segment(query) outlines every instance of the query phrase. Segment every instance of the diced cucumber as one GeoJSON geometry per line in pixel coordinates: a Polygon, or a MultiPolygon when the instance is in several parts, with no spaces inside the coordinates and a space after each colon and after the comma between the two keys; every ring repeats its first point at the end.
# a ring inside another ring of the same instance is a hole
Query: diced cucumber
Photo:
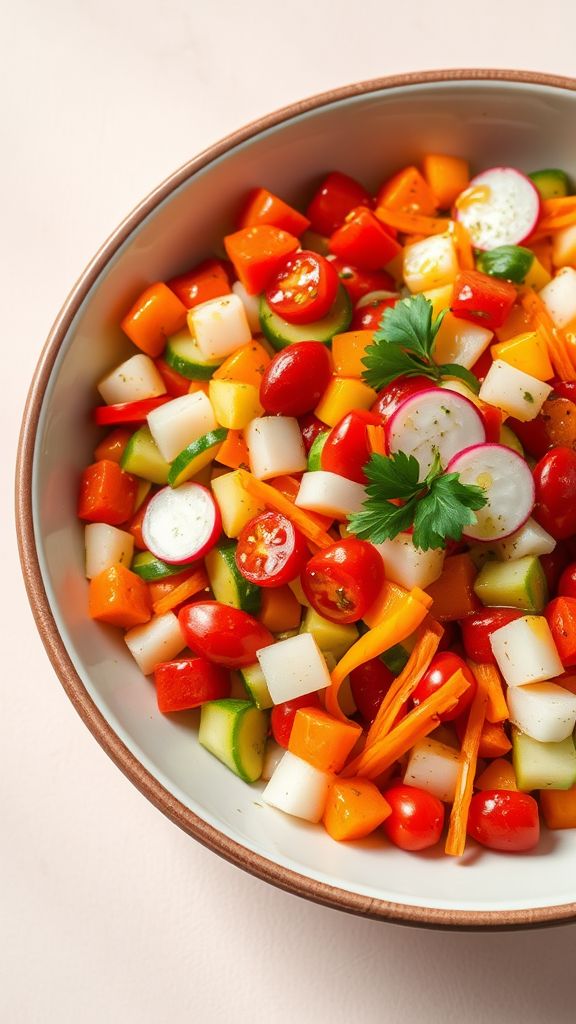
{"type": "Polygon", "coordinates": [[[313,442],[308,454],[307,469],[309,471],[317,471],[321,469],[321,457],[323,448],[329,433],[329,431],[324,431],[317,435],[313,442]]]}
{"type": "Polygon", "coordinates": [[[312,323],[298,325],[289,323],[277,315],[268,304],[263,295],[260,301],[260,325],[263,333],[277,351],[292,343],[307,340],[313,340],[329,344],[335,334],[342,333],[346,331],[350,325],[353,311],[351,301],[345,288],[340,284],[334,304],[328,314],[322,319],[312,323]]]}
{"type": "Polygon", "coordinates": [[[500,562],[488,561],[481,569],[474,584],[474,591],[485,606],[511,606],[527,612],[538,614],[543,610],[548,598],[546,578],[539,560],[536,556],[526,556],[515,561],[500,562]]]}
{"type": "Polygon", "coordinates": [[[251,702],[227,698],[206,703],[201,708],[199,735],[199,742],[203,746],[233,772],[246,782],[255,782],[262,773],[268,724],[268,716],[251,702]]]}
{"type": "Polygon", "coordinates": [[[214,459],[228,432],[225,428],[220,427],[215,430],[210,431],[195,440],[179,453],[171,464],[168,476],[168,482],[172,487],[176,487],[188,480],[190,480],[214,459]]]}
{"type": "Polygon", "coordinates": [[[238,569],[235,561],[236,542],[227,538],[222,538],[218,543],[205,557],[205,564],[211,588],[217,601],[232,607],[238,608],[251,614],[255,614],[259,611],[261,602],[261,588],[245,579],[238,569]]]}
{"type": "Polygon", "coordinates": [[[534,260],[534,254],[528,249],[521,246],[511,245],[504,245],[480,253],[477,260],[477,269],[488,275],[515,283],[520,284],[525,280],[534,260]]]}
{"type": "Polygon", "coordinates": [[[512,731],[513,755],[513,763],[519,790],[527,792],[537,789],[553,789],[568,790],[576,783],[576,750],[572,736],[560,742],[539,742],[513,727],[512,731]]]}
{"type": "Polygon", "coordinates": [[[557,169],[544,169],[532,173],[528,175],[538,190],[542,199],[559,198],[570,194],[572,190],[570,181],[567,174],[563,170],[557,169]]]}
{"type": "Polygon", "coordinates": [[[147,551],[136,554],[130,567],[132,571],[146,581],[158,581],[182,572],[184,567],[179,564],[168,564],[147,551]]]}
{"type": "Polygon", "coordinates": [[[318,614],[313,608],[309,607],[306,611],[300,629],[299,633],[310,633],[316,641],[322,653],[331,652],[338,661],[359,637],[359,631],[355,624],[339,624],[331,622],[318,614]]]}
{"type": "Polygon", "coordinates": [[[214,372],[223,361],[223,359],[206,359],[202,354],[195,338],[191,336],[189,330],[185,329],[168,339],[164,354],[165,361],[178,373],[190,380],[209,380],[214,372]]]}
{"type": "Polygon", "coordinates": [[[249,696],[258,709],[263,710],[273,707],[273,702],[268,689],[265,678],[259,663],[257,663],[241,668],[239,671],[240,677],[249,696]]]}
{"type": "Polygon", "coordinates": [[[122,468],[131,473],[154,483],[163,485],[168,483],[168,476],[170,469],[170,465],[162,456],[152,436],[148,426],[144,425],[135,432],[129,440],[122,456],[121,463],[122,468]]]}

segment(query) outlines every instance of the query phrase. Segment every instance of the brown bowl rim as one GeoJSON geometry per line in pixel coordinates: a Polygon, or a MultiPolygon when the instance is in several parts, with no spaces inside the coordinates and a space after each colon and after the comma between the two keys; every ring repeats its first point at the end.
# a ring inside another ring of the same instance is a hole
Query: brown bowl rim
{"type": "Polygon", "coordinates": [[[175,797],[133,755],[94,704],[73,665],[53,617],[43,582],[35,541],[32,510],[32,471],[36,434],[44,396],[55,360],[77,310],[107,262],[131,233],[154,208],[189,177],[238,144],[289,119],[340,100],[388,89],[448,81],[505,81],[576,91],[576,79],[539,72],[473,68],[406,73],[368,80],[323,92],[285,107],[256,120],[207,148],[163,181],[128,216],[108,238],[78,280],[56,318],[39,359],[26,401],[19,442],[16,469],[16,522],[20,559],[31,610],[50,661],[75,709],[109,757],[152,804],[195,839],[231,863],[281,889],[325,906],[383,921],[426,927],[468,930],[500,929],[506,930],[566,923],[576,919],[576,901],[565,905],[530,908],[520,910],[472,911],[418,906],[372,898],[323,883],[281,866],[241,845],[201,819],[175,797]]]}

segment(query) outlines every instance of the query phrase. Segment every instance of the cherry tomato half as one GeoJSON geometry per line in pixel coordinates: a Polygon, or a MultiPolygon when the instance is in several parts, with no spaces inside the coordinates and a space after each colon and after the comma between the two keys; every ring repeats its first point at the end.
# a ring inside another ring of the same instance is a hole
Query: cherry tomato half
{"type": "Polygon", "coordinates": [[[313,692],[279,704],[273,707],[271,713],[270,725],[273,737],[278,744],[287,749],[295,717],[297,711],[303,708],[321,708],[321,703],[317,694],[313,692]]]}
{"type": "Polygon", "coordinates": [[[506,852],[522,852],[534,848],[538,843],[540,829],[538,807],[536,800],[528,794],[506,790],[489,790],[476,793],[472,798],[469,811],[467,829],[469,835],[483,845],[491,849],[506,852]]]}
{"type": "Polygon", "coordinates": [[[331,378],[331,365],[329,353],[325,345],[316,341],[304,341],[291,345],[277,353],[265,369],[260,386],[260,401],[267,414],[297,417],[314,410],[331,378]]]}
{"type": "Polygon", "coordinates": [[[388,298],[376,299],[372,302],[364,304],[356,309],[353,316],[350,330],[375,330],[379,327],[385,309],[394,306],[398,300],[399,296],[392,296],[388,298]]]}
{"type": "Polygon", "coordinates": [[[338,274],[329,261],[315,252],[302,250],[288,255],[266,290],[267,302],[274,312],[289,323],[298,324],[305,324],[317,321],[327,314],[335,300],[339,284],[338,274]]]}
{"type": "Polygon", "coordinates": [[[394,414],[403,401],[411,395],[423,390],[429,389],[433,384],[430,379],[422,375],[418,375],[411,377],[403,376],[399,377],[379,392],[378,397],[371,410],[374,414],[378,416],[381,423],[385,425],[394,414]]]}
{"type": "Polygon", "coordinates": [[[473,661],[480,664],[496,664],[490,642],[490,637],[494,631],[525,614],[521,610],[505,607],[490,607],[470,614],[460,621],[461,634],[466,655],[473,661]]]}
{"type": "Polygon", "coordinates": [[[395,785],[384,791],[383,795],[392,808],[392,812],[382,826],[389,840],[403,850],[415,852],[435,845],[441,837],[444,821],[444,806],[438,798],[427,792],[407,785],[395,785]]]}
{"type": "Polygon", "coordinates": [[[346,289],[354,305],[364,296],[374,291],[395,291],[395,280],[384,270],[364,270],[338,257],[333,257],[330,261],[335,269],[341,282],[346,289]]]}
{"type": "Polygon", "coordinates": [[[193,652],[204,657],[211,662],[233,668],[255,663],[257,651],[274,643],[275,639],[268,629],[254,617],[243,611],[216,601],[205,601],[187,605],[181,609],[178,618],[186,642],[193,652]]]}
{"type": "Polygon", "coordinates": [[[358,711],[365,722],[371,724],[374,720],[382,702],[394,678],[394,674],[384,663],[380,658],[374,658],[362,664],[350,673],[350,683],[352,695],[358,711]]]}
{"type": "Polygon", "coordinates": [[[378,425],[380,421],[377,415],[363,410],[355,410],[345,415],[330,431],[322,448],[321,461],[322,469],[339,475],[364,485],[367,481],[364,468],[370,457],[370,448],[366,429],[368,425],[378,425]]]}
{"type": "Polygon", "coordinates": [[[239,535],[235,556],[237,567],[241,574],[250,582],[265,588],[279,587],[297,578],[305,566],[309,553],[305,538],[294,526],[289,519],[280,513],[267,510],[250,520],[239,535]]]}
{"type": "Polygon", "coordinates": [[[469,687],[460,697],[454,708],[439,715],[440,721],[452,721],[468,709],[474,697],[477,687],[476,680],[464,660],[454,653],[446,651],[435,655],[428,669],[411,695],[414,706],[418,705],[444,685],[456,671],[461,670],[465,678],[470,683],[469,687]]]}
{"type": "Polygon", "coordinates": [[[576,562],[571,562],[563,571],[558,582],[557,591],[559,596],[567,596],[572,598],[576,598],[576,562]]]}
{"type": "Polygon", "coordinates": [[[342,623],[356,622],[363,617],[378,595],[384,580],[383,562],[376,549],[366,541],[350,538],[341,541],[320,551],[310,559],[301,576],[304,592],[312,607],[321,615],[333,622],[342,623]]]}
{"type": "Polygon", "coordinates": [[[537,464],[534,470],[534,479],[536,490],[536,503],[533,514],[535,519],[557,540],[568,538],[576,532],[576,453],[567,447],[557,447],[550,450],[537,464]]]}

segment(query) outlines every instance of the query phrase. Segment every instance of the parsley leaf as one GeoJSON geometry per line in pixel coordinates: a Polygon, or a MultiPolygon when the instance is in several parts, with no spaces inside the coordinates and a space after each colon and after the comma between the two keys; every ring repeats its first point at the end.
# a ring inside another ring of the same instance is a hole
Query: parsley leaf
{"type": "Polygon", "coordinates": [[[423,549],[444,547],[446,538],[460,541],[464,528],[477,522],[474,512],[487,504],[482,488],[474,485],[464,485],[460,482],[458,473],[441,474],[432,481],[428,495],[418,503],[415,514],[413,539],[415,546],[423,549]]]}

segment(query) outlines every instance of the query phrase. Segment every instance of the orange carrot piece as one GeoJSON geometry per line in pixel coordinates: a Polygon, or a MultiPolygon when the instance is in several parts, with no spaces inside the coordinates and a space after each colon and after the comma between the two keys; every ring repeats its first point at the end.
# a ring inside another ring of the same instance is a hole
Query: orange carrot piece
{"type": "Polygon", "coordinates": [[[207,301],[229,294],[231,290],[226,267],[223,261],[212,259],[207,259],[190,270],[167,281],[167,285],[188,309],[207,301]]]}
{"type": "Polygon", "coordinates": [[[258,480],[250,473],[239,467],[240,478],[245,490],[266,507],[280,512],[288,518],[304,535],[308,539],[320,547],[327,547],[333,544],[333,538],[321,528],[317,524],[310,514],[299,508],[272,486],[265,482],[258,480]]]}
{"type": "Polygon", "coordinates": [[[478,755],[481,758],[493,759],[505,755],[512,749],[512,745],[505,731],[502,723],[491,723],[486,720],[483,726],[479,744],[478,755]]]}
{"type": "Polygon", "coordinates": [[[487,700],[487,692],[484,680],[480,679],[470,710],[467,724],[460,751],[460,765],[445,847],[445,854],[453,856],[462,856],[465,848],[469,807],[472,797],[480,742],[485,720],[487,700]]]}
{"type": "Polygon", "coordinates": [[[564,380],[574,379],[574,369],[563,340],[563,333],[554,324],[547,309],[539,295],[531,289],[521,290],[521,300],[524,307],[531,315],[535,324],[540,331],[546,342],[550,359],[557,375],[564,380]]]}
{"type": "Polygon", "coordinates": [[[481,774],[476,777],[474,784],[475,788],[482,790],[504,789],[513,791],[517,791],[517,783],[513,765],[508,761],[502,758],[495,758],[481,774]]]}
{"type": "Polygon", "coordinates": [[[472,246],[469,235],[463,224],[459,221],[450,221],[450,232],[453,236],[458,258],[459,265],[461,270],[471,270],[475,269],[475,264],[472,246]]]}
{"type": "Polygon", "coordinates": [[[147,583],[150,599],[153,606],[161,599],[174,591],[180,584],[186,580],[197,570],[193,565],[182,572],[159,580],[149,581],[147,583]]]}
{"type": "Polygon", "coordinates": [[[568,790],[540,790],[540,804],[546,825],[550,829],[559,829],[576,828],[576,785],[568,790]]]}
{"type": "Polygon", "coordinates": [[[464,553],[446,558],[441,576],[426,588],[429,595],[432,600],[432,614],[441,622],[455,621],[482,607],[474,591],[473,587],[477,572],[473,562],[468,554],[464,553]]]}
{"type": "MultiPolygon", "coordinates": [[[[289,475],[283,475],[269,479],[268,483],[293,503],[298,493],[300,486],[300,482],[296,477],[289,475]]],[[[333,518],[314,512],[307,511],[307,514],[312,521],[316,523],[322,529],[328,531],[334,522],[333,518]]]]}
{"type": "Polygon", "coordinates": [[[98,445],[94,452],[94,461],[107,460],[115,462],[119,464],[125,448],[133,432],[125,428],[120,427],[111,431],[98,445]]]}
{"type": "Polygon", "coordinates": [[[239,220],[238,227],[244,228],[260,224],[267,224],[299,236],[309,227],[310,223],[309,219],[270,191],[264,188],[256,188],[251,191],[247,199],[239,220]]]}
{"type": "Polygon", "coordinates": [[[418,169],[413,166],[408,166],[400,171],[382,185],[378,192],[377,199],[377,206],[384,206],[390,210],[405,213],[414,213],[426,215],[432,215],[436,213],[437,205],[436,198],[430,186],[418,169]]]}
{"type": "Polygon", "coordinates": [[[468,665],[478,684],[485,687],[487,695],[486,717],[488,722],[496,724],[506,721],[509,716],[507,704],[505,699],[501,677],[499,672],[495,665],[489,664],[478,664],[468,660],[468,665]]]}
{"type": "Polygon", "coordinates": [[[121,564],[115,564],[91,579],[89,589],[89,614],[95,620],[127,629],[146,622],[151,618],[152,612],[147,586],[141,578],[121,564]]]}
{"type": "Polygon", "coordinates": [[[417,642],[403,670],[392,683],[381,704],[375,719],[371,725],[367,737],[366,746],[370,745],[390,732],[403,706],[418,685],[437,651],[443,632],[442,628],[436,625],[427,626],[417,642]]]}
{"type": "Polygon", "coordinates": [[[233,265],[239,280],[250,294],[258,294],[263,291],[286,256],[296,251],[299,247],[299,240],[294,235],[269,225],[260,224],[255,226],[247,227],[225,237],[224,242],[227,254],[233,265]]]}
{"type": "Polygon", "coordinates": [[[249,455],[247,446],[244,437],[243,431],[230,429],[224,441],[220,447],[215,457],[215,461],[233,470],[240,468],[248,469],[249,463],[249,455]]]}
{"type": "Polygon", "coordinates": [[[232,380],[260,387],[264,372],[271,359],[264,347],[258,341],[252,341],[237,350],[224,361],[213,374],[213,379],[220,380],[232,380]]]}
{"type": "Polygon", "coordinates": [[[366,353],[366,349],[373,344],[374,331],[368,330],[355,330],[335,335],[332,340],[332,346],[331,350],[334,366],[334,372],[337,376],[361,378],[365,368],[362,361],[366,353]]]}
{"type": "Polygon", "coordinates": [[[278,633],[296,629],[300,626],[302,607],[293,592],[288,585],[278,587],[268,588],[262,588],[260,611],[257,618],[273,633],[278,633]]]}
{"type": "Polygon", "coordinates": [[[369,424],[366,429],[368,442],[369,447],[372,453],[386,455],[385,431],[383,426],[369,424]]]}
{"type": "Polygon", "coordinates": [[[465,159],[442,154],[426,154],[422,162],[424,176],[433,194],[440,209],[450,209],[459,194],[469,186],[469,165],[465,159]]]}
{"type": "Polygon", "coordinates": [[[359,778],[352,778],[347,780],[337,779],[330,787],[324,815],[322,821],[327,832],[334,840],[341,841],[362,839],[378,828],[391,813],[391,807],[374,783],[368,780],[359,778]]]}
{"type": "Polygon", "coordinates": [[[209,586],[209,581],[204,569],[199,569],[194,572],[178,586],[174,588],[171,592],[154,603],[153,608],[155,615],[162,615],[195,595],[209,586]]]}
{"type": "Polygon", "coordinates": [[[373,604],[363,618],[364,623],[371,628],[379,624],[383,618],[391,614],[404,596],[409,592],[398,584],[385,580],[379,594],[373,604]]]}
{"type": "Polygon", "coordinates": [[[378,206],[375,213],[379,220],[401,232],[408,234],[417,234],[425,236],[444,233],[449,229],[451,221],[447,218],[437,218],[414,213],[397,212],[382,206],[378,206]]]}
{"type": "Polygon", "coordinates": [[[190,381],[188,386],[187,393],[191,394],[194,393],[201,392],[208,395],[209,391],[209,381],[190,381]]]}
{"type": "Polygon", "coordinates": [[[146,289],[138,298],[121,322],[121,328],[138,348],[153,358],[160,356],[165,346],[167,337],[181,329],[186,324],[187,308],[167,285],[162,282],[157,282],[146,289]]]}
{"type": "Polygon", "coordinates": [[[322,771],[335,773],[341,770],[362,732],[362,727],[357,723],[336,719],[325,711],[317,708],[301,708],[296,713],[289,739],[288,748],[290,752],[322,771]]]}

